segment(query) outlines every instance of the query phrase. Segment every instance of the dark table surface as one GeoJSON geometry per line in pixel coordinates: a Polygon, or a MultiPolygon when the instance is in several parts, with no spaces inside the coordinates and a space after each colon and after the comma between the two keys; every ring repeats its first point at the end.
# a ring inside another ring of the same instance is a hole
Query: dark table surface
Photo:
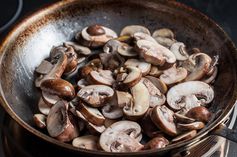
{"type": "MultiPolygon", "coordinates": [[[[213,19],[227,32],[233,41],[237,44],[237,1],[235,0],[177,0],[184,3],[198,10],[199,10],[213,19]]],[[[26,15],[31,13],[43,6],[50,3],[56,2],[58,0],[42,0],[38,1],[28,0],[24,0],[23,2],[23,9],[17,21],[26,15]]],[[[17,0],[1,0],[0,3],[0,27],[2,23],[6,22],[8,14],[9,15],[14,14],[14,7],[12,4],[17,0]],[[7,5],[3,5],[7,3],[9,3],[7,5]]],[[[233,157],[237,156],[237,144],[231,142],[228,156],[233,157]]],[[[4,112],[1,106],[0,108],[0,128],[1,128],[4,112]]],[[[0,34],[0,39],[5,36],[10,28],[5,31],[1,33],[0,34]]],[[[1,153],[3,153],[2,147],[0,145],[0,157],[1,157],[5,156],[1,153]]],[[[234,128],[237,129],[237,125],[235,124],[234,128]]],[[[1,134],[1,129],[0,131],[0,136],[1,134]]]]}

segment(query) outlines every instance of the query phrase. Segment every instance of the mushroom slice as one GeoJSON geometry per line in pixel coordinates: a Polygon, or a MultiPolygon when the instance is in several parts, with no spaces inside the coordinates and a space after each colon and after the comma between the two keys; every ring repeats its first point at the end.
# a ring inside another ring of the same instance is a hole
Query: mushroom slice
{"type": "Polygon", "coordinates": [[[104,124],[105,127],[107,128],[116,122],[120,121],[117,119],[110,119],[106,118],[104,124]]]}
{"type": "Polygon", "coordinates": [[[171,136],[175,136],[177,135],[177,131],[173,116],[174,115],[173,111],[169,109],[165,106],[164,105],[162,106],[157,106],[153,108],[150,115],[151,117],[151,119],[155,125],[165,133],[171,136]]]}
{"type": "Polygon", "coordinates": [[[91,26],[84,28],[81,33],[76,35],[76,39],[83,45],[89,47],[94,48],[102,46],[108,41],[111,39],[116,38],[117,38],[117,34],[112,30],[104,26],[98,25],[91,25],[91,26]]]}
{"type": "Polygon", "coordinates": [[[133,120],[136,120],[142,117],[147,111],[149,107],[150,99],[149,92],[145,85],[141,82],[138,83],[130,89],[133,97],[133,102],[126,106],[124,106],[123,111],[126,117],[133,120]]]}
{"type": "Polygon", "coordinates": [[[215,79],[218,73],[218,69],[215,65],[215,67],[213,67],[213,73],[209,76],[205,76],[205,77],[201,79],[201,81],[209,84],[214,82],[215,79]]]}
{"type": "Polygon", "coordinates": [[[195,107],[189,110],[186,114],[186,116],[192,118],[196,120],[201,121],[205,123],[206,123],[210,120],[211,116],[211,112],[209,112],[209,111],[206,107],[200,106],[199,107],[195,107]]]}
{"type": "Polygon", "coordinates": [[[131,36],[135,33],[140,32],[150,35],[151,34],[149,30],[145,27],[140,25],[130,25],[125,27],[124,27],[121,32],[120,35],[121,36],[122,36],[126,35],[131,36]]]}
{"type": "Polygon", "coordinates": [[[187,124],[185,123],[191,123],[195,122],[195,119],[191,118],[188,117],[178,113],[174,113],[174,116],[177,122],[183,123],[187,124]]]}
{"type": "Polygon", "coordinates": [[[191,59],[195,61],[195,65],[193,69],[190,74],[189,74],[185,80],[186,81],[190,81],[202,79],[210,70],[212,59],[207,54],[203,53],[196,53],[198,54],[194,54],[190,56],[191,59]]]}
{"type": "Polygon", "coordinates": [[[73,139],[72,144],[74,147],[90,150],[98,150],[97,144],[99,140],[99,137],[91,135],[87,135],[79,137],[78,137],[74,139],[73,139]]]}
{"type": "Polygon", "coordinates": [[[133,38],[135,39],[135,43],[136,42],[140,40],[146,40],[151,42],[155,44],[158,44],[154,38],[147,34],[142,32],[138,32],[133,34],[133,38]]]}
{"type": "Polygon", "coordinates": [[[118,94],[116,94],[111,101],[112,102],[107,103],[102,109],[102,113],[106,118],[111,119],[117,119],[122,117],[123,115],[123,110],[118,106],[117,95],[118,94]]]}
{"type": "Polygon", "coordinates": [[[158,149],[166,147],[169,143],[169,142],[166,138],[162,136],[157,136],[159,137],[155,137],[149,141],[149,142],[145,144],[144,149],[145,150],[154,149],[158,149]]]}
{"type": "Polygon", "coordinates": [[[207,84],[203,82],[199,81],[191,81],[182,83],[179,84],[174,86],[168,91],[167,96],[167,102],[170,108],[171,108],[174,110],[181,110],[181,109],[186,107],[187,104],[189,104],[193,107],[189,107],[189,109],[196,106],[205,105],[209,103],[213,100],[214,96],[214,92],[212,88],[207,84]]]}
{"type": "Polygon", "coordinates": [[[162,133],[159,129],[158,130],[156,126],[152,121],[150,117],[150,114],[152,110],[153,109],[149,108],[145,115],[143,117],[140,122],[140,125],[143,131],[148,137],[153,138],[157,136],[162,134],[162,133]]]}
{"type": "Polygon", "coordinates": [[[144,78],[146,78],[152,82],[161,92],[161,93],[165,94],[168,90],[168,89],[165,83],[159,79],[155,77],[151,76],[147,76],[144,78]]]}
{"type": "Polygon", "coordinates": [[[38,106],[38,108],[40,112],[41,113],[45,115],[48,115],[51,107],[52,106],[47,104],[49,103],[46,104],[42,97],[39,99],[38,106]]]}
{"type": "Polygon", "coordinates": [[[179,142],[185,140],[193,138],[195,135],[196,137],[197,131],[196,130],[192,130],[192,131],[187,132],[178,136],[173,139],[172,140],[173,143],[179,142]]]}
{"type": "Polygon", "coordinates": [[[158,105],[163,105],[165,103],[166,99],[165,97],[160,91],[150,80],[146,78],[142,78],[142,82],[147,88],[149,92],[150,97],[150,101],[149,105],[150,107],[154,107],[158,105]]]}
{"type": "Polygon", "coordinates": [[[72,123],[69,118],[68,111],[67,113],[68,107],[68,103],[64,101],[58,101],[51,109],[47,118],[46,125],[47,123],[47,129],[50,136],[53,137],[57,138],[60,141],[64,142],[68,142],[70,141],[79,135],[79,131],[78,130],[72,123]]]}
{"type": "Polygon", "coordinates": [[[90,49],[86,47],[82,46],[75,42],[67,41],[68,42],[64,42],[64,46],[67,47],[72,47],[77,54],[79,55],[83,55],[87,56],[91,54],[92,53],[90,49]]]}
{"type": "Polygon", "coordinates": [[[151,68],[151,69],[148,75],[156,77],[158,77],[164,72],[161,70],[159,70],[157,66],[152,65],[151,68]]]}
{"type": "Polygon", "coordinates": [[[92,60],[87,64],[81,68],[79,73],[81,74],[81,77],[87,77],[91,71],[95,70],[96,71],[99,69],[103,69],[103,66],[101,60],[97,58],[98,59],[94,59],[92,60]]]}
{"type": "Polygon", "coordinates": [[[109,70],[103,70],[99,69],[98,71],[91,71],[89,74],[89,82],[92,82],[92,84],[96,84],[105,85],[112,86],[115,81],[113,77],[113,73],[109,70]]]}
{"type": "Polygon", "coordinates": [[[107,86],[103,85],[91,85],[84,87],[80,89],[77,95],[81,100],[85,101],[85,102],[93,107],[99,107],[104,106],[106,102],[107,102],[111,99],[114,94],[114,93],[113,89],[107,86]]]}
{"type": "Polygon", "coordinates": [[[136,44],[137,50],[142,58],[144,58],[145,61],[154,65],[158,65],[163,66],[166,64],[164,63],[173,65],[176,61],[176,59],[173,53],[168,49],[161,45],[157,43],[154,43],[150,41],[146,40],[138,40],[136,44]]]}
{"type": "Polygon", "coordinates": [[[77,83],[77,85],[79,90],[84,87],[90,84],[84,79],[80,79],[77,83]]]}
{"type": "Polygon", "coordinates": [[[165,38],[167,37],[162,37],[156,36],[158,37],[153,37],[156,41],[158,43],[163,46],[167,48],[169,48],[177,41],[175,39],[165,38]]]}
{"type": "Polygon", "coordinates": [[[185,47],[184,43],[180,42],[177,42],[173,44],[172,45],[170,48],[170,49],[174,54],[177,60],[184,61],[182,60],[186,60],[190,57],[189,56],[186,50],[186,45],[185,47]]]}
{"type": "Polygon", "coordinates": [[[174,37],[175,37],[173,32],[171,32],[173,31],[167,28],[160,28],[162,29],[155,30],[152,35],[152,37],[155,37],[153,38],[157,37],[161,37],[165,38],[174,39],[174,37]]]}
{"type": "Polygon", "coordinates": [[[41,103],[38,104],[39,108],[40,108],[44,109],[42,110],[47,109],[44,111],[47,113],[49,112],[47,111],[46,110],[49,110],[46,108],[48,108],[52,107],[55,103],[61,99],[60,97],[59,99],[59,96],[48,93],[49,92],[42,91],[42,99],[44,103],[45,104],[41,103]],[[45,106],[46,105],[48,106],[45,106]]]}
{"type": "Polygon", "coordinates": [[[73,72],[77,69],[78,61],[78,56],[72,47],[67,47],[67,51],[66,49],[65,53],[67,56],[67,65],[64,71],[64,75],[67,75],[73,72]]]}
{"type": "Polygon", "coordinates": [[[50,79],[46,80],[42,82],[40,87],[42,91],[46,92],[50,94],[59,96],[61,98],[68,100],[72,100],[75,96],[75,90],[72,84],[65,80],[61,79],[50,79]]]}
{"type": "Polygon", "coordinates": [[[123,64],[126,66],[133,66],[139,68],[141,71],[143,76],[147,75],[150,71],[151,67],[151,64],[144,61],[142,61],[135,59],[129,59],[123,64]]]}
{"type": "Polygon", "coordinates": [[[113,124],[104,131],[101,135],[99,141],[99,143],[102,149],[107,152],[133,152],[138,151],[143,148],[143,145],[139,143],[137,139],[136,139],[141,133],[141,129],[139,125],[135,122],[124,120],[125,121],[120,121],[113,124]]]}
{"type": "Polygon", "coordinates": [[[46,116],[43,114],[34,114],[33,118],[35,123],[37,127],[42,129],[46,127],[46,116]]]}
{"type": "Polygon", "coordinates": [[[41,63],[35,70],[37,73],[45,75],[49,73],[52,69],[53,68],[53,64],[46,60],[43,60],[41,63]]]}
{"type": "Polygon", "coordinates": [[[205,126],[206,125],[202,122],[192,122],[194,123],[184,124],[178,123],[177,125],[177,129],[184,131],[189,130],[199,130],[204,128],[205,126]]]}
{"type": "Polygon", "coordinates": [[[119,107],[122,108],[125,106],[130,105],[130,102],[131,104],[133,99],[131,94],[127,92],[118,91],[116,90],[117,101],[119,102],[117,102],[119,107]]]}
{"type": "Polygon", "coordinates": [[[119,54],[125,57],[134,57],[138,55],[138,53],[134,50],[132,46],[129,46],[129,45],[125,43],[120,43],[122,44],[118,46],[117,51],[119,54]]]}
{"type": "Polygon", "coordinates": [[[177,82],[181,82],[183,80],[187,77],[188,73],[186,69],[181,67],[176,68],[176,65],[174,65],[174,66],[168,69],[163,71],[163,74],[161,74],[160,79],[162,81],[167,85],[171,85],[177,83],[177,82]]]}
{"type": "Polygon", "coordinates": [[[142,75],[141,70],[133,66],[127,66],[126,69],[128,70],[128,74],[124,81],[123,80],[123,84],[124,84],[128,87],[132,87],[138,83],[141,79],[142,75]]]}
{"type": "Polygon", "coordinates": [[[97,108],[90,107],[81,102],[76,106],[77,111],[78,109],[82,115],[91,123],[97,125],[103,125],[105,120],[105,118],[97,108]]]}

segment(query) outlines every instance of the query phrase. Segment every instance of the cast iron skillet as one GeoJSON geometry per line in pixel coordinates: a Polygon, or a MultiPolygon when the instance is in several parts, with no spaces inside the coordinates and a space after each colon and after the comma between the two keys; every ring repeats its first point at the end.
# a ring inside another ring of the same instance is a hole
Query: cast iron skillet
{"type": "Polygon", "coordinates": [[[48,142],[54,144],[60,148],[66,150],[76,153],[91,156],[116,156],[111,153],[90,151],[74,148],[68,144],[59,142],[35,129],[32,120],[33,114],[37,112],[37,102],[39,98],[39,92],[34,86],[34,69],[39,65],[42,60],[48,56],[50,50],[53,45],[58,45],[65,41],[73,39],[75,33],[88,25],[98,23],[109,27],[118,32],[126,25],[134,24],[138,24],[146,26],[152,31],[158,28],[167,27],[173,30],[177,36],[177,40],[186,43],[188,48],[197,47],[211,56],[219,55],[220,59],[218,67],[219,73],[214,85],[215,97],[210,109],[215,115],[205,128],[193,139],[170,145],[164,149],[147,151],[132,153],[123,153],[118,155],[131,156],[147,156],[162,155],[172,150],[185,149],[193,146],[206,137],[211,134],[217,134],[237,142],[237,136],[234,132],[224,127],[217,129],[227,118],[235,104],[237,93],[237,52],[235,47],[224,31],[210,19],[198,12],[179,3],[172,1],[148,0],[145,2],[142,0],[95,0],[66,0],[55,4],[39,11],[24,20],[11,31],[0,47],[1,56],[0,63],[0,79],[1,104],[14,120],[31,133],[48,142]]]}

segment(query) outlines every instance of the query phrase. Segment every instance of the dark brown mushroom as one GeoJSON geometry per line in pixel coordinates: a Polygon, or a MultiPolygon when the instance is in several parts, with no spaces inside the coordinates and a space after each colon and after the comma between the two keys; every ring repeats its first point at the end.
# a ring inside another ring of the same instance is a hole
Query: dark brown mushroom
{"type": "Polygon", "coordinates": [[[80,74],[82,78],[86,78],[89,74],[90,72],[94,70],[96,71],[100,69],[103,69],[103,67],[102,63],[100,59],[96,58],[97,59],[94,59],[88,62],[86,65],[79,69],[79,74],[80,74]]]}
{"type": "Polygon", "coordinates": [[[144,150],[154,149],[158,149],[166,147],[169,143],[169,142],[165,137],[159,136],[161,137],[157,136],[159,137],[155,137],[146,143],[144,147],[144,150]]]}
{"type": "Polygon", "coordinates": [[[193,123],[185,124],[177,123],[177,129],[182,131],[193,130],[199,130],[204,128],[205,126],[206,125],[202,122],[191,122],[193,123]]]}
{"type": "Polygon", "coordinates": [[[192,118],[196,120],[201,121],[205,123],[206,123],[210,120],[211,116],[211,112],[205,107],[201,106],[197,106],[199,107],[195,107],[191,109],[187,112],[186,116],[192,118]]]}

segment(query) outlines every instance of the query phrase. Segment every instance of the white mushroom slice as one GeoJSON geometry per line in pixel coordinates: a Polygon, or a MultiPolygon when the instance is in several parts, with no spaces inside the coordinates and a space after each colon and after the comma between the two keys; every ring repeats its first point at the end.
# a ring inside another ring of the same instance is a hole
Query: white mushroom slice
{"type": "Polygon", "coordinates": [[[104,131],[101,135],[99,141],[99,143],[102,149],[107,152],[133,152],[138,151],[143,148],[143,145],[139,143],[137,139],[135,139],[141,135],[141,130],[140,125],[135,122],[129,121],[123,120],[125,121],[120,121],[113,124],[104,131]]]}
{"type": "Polygon", "coordinates": [[[133,66],[127,66],[126,69],[128,70],[128,74],[124,81],[123,80],[123,85],[124,83],[127,87],[131,87],[137,84],[140,80],[142,76],[141,70],[133,66]]]}
{"type": "Polygon", "coordinates": [[[120,55],[127,57],[134,57],[138,55],[139,54],[135,51],[134,51],[133,47],[128,45],[129,44],[124,43],[120,43],[122,44],[118,46],[117,51],[120,55]]]}
{"type": "Polygon", "coordinates": [[[155,44],[158,44],[156,40],[154,38],[147,34],[142,32],[138,32],[133,34],[133,38],[136,40],[134,41],[145,40],[149,41],[155,44]]]}
{"type": "Polygon", "coordinates": [[[115,81],[113,77],[113,73],[109,70],[103,70],[99,69],[98,71],[91,71],[89,74],[89,80],[91,81],[88,81],[93,83],[91,84],[98,84],[103,85],[112,86],[115,81]]]}
{"type": "Polygon", "coordinates": [[[79,90],[84,87],[90,84],[84,79],[80,79],[77,83],[77,85],[79,90]]]}
{"type": "Polygon", "coordinates": [[[72,144],[74,147],[90,150],[98,150],[97,143],[99,141],[99,137],[91,135],[87,135],[79,137],[78,137],[74,139],[73,139],[72,144]]]}
{"type": "Polygon", "coordinates": [[[194,107],[201,105],[205,105],[209,103],[213,100],[214,96],[214,92],[212,88],[207,84],[203,82],[199,81],[190,81],[188,82],[181,83],[179,84],[174,86],[168,91],[167,96],[167,102],[169,106],[169,107],[175,110],[181,110],[181,109],[186,107],[190,108],[194,107]]]}
{"type": "Polygon", "coordinates": [[[151,67],[151,64],[144,61],[139,60],[135,59],[129,59],[123,64],[126,66],[133,66],[139,68],[141,71],[143,76],[147,75],[150,71],[151,67]]]}
{"type": "Polygon", "coordinates": [[[185,47],[184,43],[180,42],[177,42],[173,44],[170,48],[171,52],[173,52],[177,60],[184,61],[182,60],[186,60],[190,57],[189,56],[186,50],[186,45],[185,47]]]}
{"type": "Polygon", "coordinates": [[[37,73],[45,75],[49,73],[52,69],[53,68],[53,64],[46,60],[43,60],[41,63],[35,70],[37,73]]]}
{"type": "Polygon", "coordinates": [[[192,130],[192,131],[182,134],[178,136],[173,139],[172,140],[173,143],[179,142],[185,140],[193,138],[195,135],[196,137],[197,131],[196,130],[192,130]]]}
{"type": "MultiPolygon", "coordinates": [[[[42,91],[42,99],[44,102],[45,103],[49,106],[48,107],[52,107],[56,102],[60,100],[60,98],[56,95],[50,94],[47,92],[42,91]]],[[[45,105],[43,104],[38,104],[41,105],[42,108],[44,108],[44,106],[47,108],[45,105]]]]}
{"type": "Polygon", "coordinates": [[[161,28],[163,29],[159,29],[153,32],[152,37],[155,37],[153,38],[158,37],[162,37],[172,39],[174,39],[174,33],[172,32],[173,31],[167,28],[161,28]]]}
{"type": "Polygon", "coordinates": [[[82,114],[88,121],[89,122],[96,125],[103,125],[105,120],[105,118],[97,108],[95,108],[88,106],[81,102],[81,103],[78,104],[76,108],[76,109],[80,111],[81,114],[82,112],[82,114]]]}
{"type": "Polygon", "coordinates": [[[130,105],[124,106],[123,111],[127,118],[131,119],[136,120],[143,116],[145,114],[149,107],[150,99],[149,92],[145,85],[141,82],[138,83],[130,89],[132,94],[133,98],[134,101],[129,104],[130,105]]]}
{"type": "Polygon", "coordinates": [[[146,78],[152,82],[161,92],[161,93],[165,94],[168,90],[168,88],[164,82],[157,78],[152,76],[147,76],[144,78],[146,78]]]}
{"type": "Polygon", "coordinates": [[[173,53],[168,49],[161,45],[157,43],[154,43],[150,41],[146,40],[138,40],[136,44],[138,51],[139,52],[141,57],[144,58],[145,61],[154,65],[158,65],[163,66],[166,62],[170,64],[174,64],[176,61],[176,59],[173,53]]]}
{"type": "Polygon", "coordinates": [[[67,113],[68,107],[68,103],[67,103],[64,101],[58,101],[51,109],[47,118],[46,125],[47,123],[47,129],[50,136],[53,137],[57,138],[60,141],[64,142],[68,142],[70,141],[79,135],[79,131],[78,130],[71,122],[69,118],[68,111],[67,113]]]}
{"type": "Polygon", "coordinates": [[[130,25],[125,27],[124,27],[121,32],[120,35],[121,36],[127,35],[131,36],[135,33],[137,32],[141,32],[149,35],[151,34],[149,30],[145,27],[140,25],[130,25]]]}
{"type": "Polygon", "coordinates": [[[78,92],[77,96],[88,104],[92,106],[93,107],[99,107],[104,106],[106,102],[110,100],[114,94],[114,93],[113,89],[107,86],[103,85],[91,85],[84,87],[78,92]]]}
{"type": "Polygon", "coordinates": [[[46,104],[43,99],[42,96],[39,100],[38,104],[38,108],[41,113],[45,115],[48,115],[51,107],[51,105],[46,104]]]}
{"type": "Polygon", "coordinates": [[[91,54],[91,50],[88,48],[84,46],[82,46],[75,42],[67,41],[68,42],[64,42],[64,44],[66,47],[70,47],[69,46],[73,48],[75,52],[79,55],[86,55],[86,56],[91,54]]]}
{"type": "Polygon", "coordinates": [[[151,68],[150,72],[149,73],[150,76],[158,77],[164,72],[161,70],[159,70],[157,66],[152,65],[151,68]]]}
{"type": "Polygon", "coordinates": [[[157,36],[159,37],[154,37],[154,38],[157,42],[158,43],[163,46],[167,48],[170,48],[176,41],[176,40],[164,37],[161,37],[157,36]]]}
{"type": "Polygon", "coordinates": [[[97,136],[104,132],[106,128],[104,125],[98,126],[99,125],[95,125],[91,123],[87,123],[87,128],[90,134],[94,135],[98,135],[97,136]]]}
{"type": "Polygon", "coordinates": [[[122,108],[125,106],[127,106],[131,104],[133,99],[131,94],[127,92],[117,91],[116,92],[116,93],[118,104],[119,107],[122,108]]]}
{"type": "Polygon", "coordinates": [[[166,85],[170,85],[175,83],[180,82],[186,78],[188,74],[187,70],[184,68],[180,67],[176,68],[175,64],[174,66],[168,69],[163,71],[163,73],[160,77],[160,80],[164,82],[166,85]]]}
{"type": "Polygon", "coordinates": [[[117,96],[117,94],[115,94],[111,101],[105,105],[102,109],[102,113],[106,118],[111,119],[117,119],[122,117],[123,115],[122,107],[121,109],[118,105],[117,96]]]}
{"type": "Polygon", "coordinates": [[[189,130],[199,130],[204,128],[205,126],[206,125],[202,122],[192,122],[194,123],[184,124],[178,123],[177,126],[178,129],[183,131],[184,129],[184,131],[189,130]]]}
{"type": "Polygon", "coordinates": [[[162,106],[157,106],[153,108],[150,115],[151,117],[151,119],[155,125],[165,133],[171,136],[176,136],[177,134],[177,129],[174,120],[173,115],[174,115],[173,111],[169,109],[165,106],[164,105],[162,106]]]}
{"type": "Polygon", "coordinates": [[[46,127],[46,116],[43,114],[34,114],[33,118],[36,126],[37,126],[37,127],[42,129],[46,127]]]}
{"type": "Polygon", "coordinates": [[[142,82],[147,88],[149,92],[150,96],[150,101],[149,105],[150,107],[154,107],[158,105],[163,105],[165,103],[166,99],[165,97],[160,91],[150,80],[146,78],[142,78],[142,82]]]}

